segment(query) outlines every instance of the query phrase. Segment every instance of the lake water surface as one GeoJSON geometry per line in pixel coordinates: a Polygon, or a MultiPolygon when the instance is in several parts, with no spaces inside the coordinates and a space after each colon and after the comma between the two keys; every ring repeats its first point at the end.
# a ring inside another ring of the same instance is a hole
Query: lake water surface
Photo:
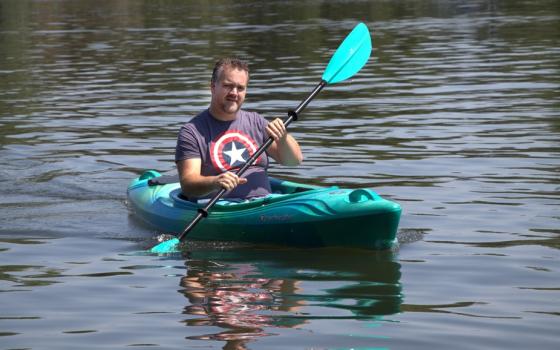
{"type": "Polygon", "coordinates": [[[560,10],[557,0],[437,1],[118,1],[0,1],[0,334],[0,349],[371,349],[556,349],[560,343],[560,10]],[[175,138],[180,125],[209,104],[208,81],[214,61],[222,55],[239,55],[251,62],[251,81],[246,106],[272,119],[297,106],[318,82],[331,55],[351,29],[362,20],[372,30],[374,50],[370,62],[351,80],[326,88],[290,128],[306,154],[303,166],[292,168],[274,165],[270,173],[290,180],[348,187],[369,187],[403,206],[398,248],[393,251],[285,248],[190,243],[184,254],[153,256],[141,252],[152,245],[157,232],[130,216],[126,205],[126,184],[146,168],[172,173],[175,138]]]}

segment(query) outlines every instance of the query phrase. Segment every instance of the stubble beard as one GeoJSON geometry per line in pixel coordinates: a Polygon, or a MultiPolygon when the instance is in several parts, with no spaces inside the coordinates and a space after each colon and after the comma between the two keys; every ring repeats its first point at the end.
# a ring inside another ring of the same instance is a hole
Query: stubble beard
{"type": "Polygon", "coordinates": [[[236,102],[226,100],[220,104],[221,106],[222,111],[227,114],[235,114],[240,110],[241,106],[241,104],[240,103],[236,101],[236,102]]]}

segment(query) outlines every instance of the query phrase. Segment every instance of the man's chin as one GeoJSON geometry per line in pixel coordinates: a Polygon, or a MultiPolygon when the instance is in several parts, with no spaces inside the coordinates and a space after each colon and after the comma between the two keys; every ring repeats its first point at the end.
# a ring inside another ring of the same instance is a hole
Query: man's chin
{"type": "Polygon", "coordinates": [[[239,111],[240,107],[237,103],[233,104],[226,104],[224,107],[224,111],[229,114],[237,113],[239,111]]]}

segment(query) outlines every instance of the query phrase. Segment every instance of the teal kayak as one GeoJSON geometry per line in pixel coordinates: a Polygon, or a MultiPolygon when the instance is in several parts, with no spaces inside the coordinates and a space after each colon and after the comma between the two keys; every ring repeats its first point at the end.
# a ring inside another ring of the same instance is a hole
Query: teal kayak
{"type": "MultiPolygon", "coordinates": [[[[195,240],[247,242],[259,244],[273,244],[309,247],[354,247],[370,249],[390,249],[397,243],[396,235],[401,212],[400,204],[384,199],[370,189],[345,189],[337,187],[321,187],[270,178],[273,195],[238,203],[221,200],[213,206],[208,216],[188,234],[188,239],[195,240]]],[[[158,181],[163,178],[157,171],[149,170],[131,182],[127,190],[128,205],[133,214],[163,233],[180,233],[190,222],[204,204],[198,204],[182,198],[179,182],[158,181]]]]}

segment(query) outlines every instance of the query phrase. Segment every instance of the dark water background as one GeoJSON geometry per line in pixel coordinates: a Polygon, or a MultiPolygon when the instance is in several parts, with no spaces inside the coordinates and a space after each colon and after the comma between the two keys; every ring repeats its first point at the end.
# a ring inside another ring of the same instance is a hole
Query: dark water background
{"type": "Polygon", "coordinates": [[[560,4],[554,0],[520,1],[120,1],[0,1],[0,328],[0,349],[117,349],[121,348],[204,349],[482,349],[556,349],[560,341],[560,70],[560,4]],[[146,168],[172,172],[175,137],[180,125],[209,104],[209,73],[217,56],[239,54],[252,62],[252,78],[246,107],[273,118],[296,106],[318,81],[333,51],[358,21],[364,21],[374,33],[374,53],[368,65],[351,80],[323,91],[292,129],[306,153],[304,165],[297,168],[273,167],[272,174],[293,180],[350,187],[370,187],[404,206],[399,235],[401,246],[393,252],[326,249],[311,250],[191,245],[186,255],[161,257],[137,253],[152,244],[155,232],[129,217],[125,202],[126,183],[146,168]]]}

